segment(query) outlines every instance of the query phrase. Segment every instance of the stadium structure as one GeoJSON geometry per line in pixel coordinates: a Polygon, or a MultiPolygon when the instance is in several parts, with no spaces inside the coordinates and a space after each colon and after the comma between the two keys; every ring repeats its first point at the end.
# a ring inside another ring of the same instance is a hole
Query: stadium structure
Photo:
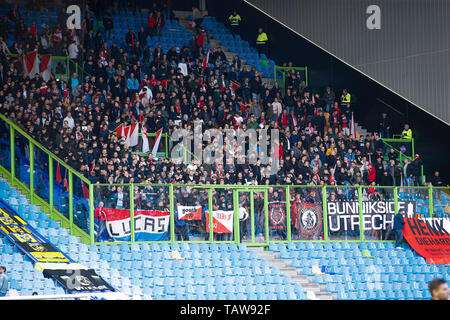
{"type": "Polygon", "coordinates": [[[447,40],[448,22],[439,15],[423,34],[399,29],[388,39],[382,29],[395,27],[391,19],[413,17],[418,11],[431,16],[449,9],[445,1],[414,0],[406,13],[382,0],[372,11],[367,1],[346,0],[332,1],[240,1],[112,1],[53,1],[1,1],[0,9],[0,301],[27,299],[241,300],[424,300],[436,297],[429,281],[448,278],[450,258],[450,186],[445,150],[448,133],[448,92],[442,83],[449,77],[447,40]],[[423,37],[434,30],[426,53],[397,43],[398,38],[423,37]],[[344,28],[343,19],[319,18],[328,9],[349,19],[344,28]],[[412,67],[425,61],[428,67],[418,71],[412,67]],[[381,29],[377,28],[377,9],[381,9],[381,29]],[[425,83],[413,81],[419,73],[425,83]],[[435,135],[423,126],[436,127],[435,135]]]}

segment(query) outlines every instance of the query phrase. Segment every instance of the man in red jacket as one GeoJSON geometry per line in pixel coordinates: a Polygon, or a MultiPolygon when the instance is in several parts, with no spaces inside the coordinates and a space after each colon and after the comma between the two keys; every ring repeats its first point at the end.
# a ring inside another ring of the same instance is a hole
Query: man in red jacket
{"type": "Polygon", "coordinates": [[[376,177],[376,171],[374,167],[373,167],[371,163],[369,163],[368,166],[368,175],[367,179],[369,184],[370,184],[375,181],[376,177]]]}

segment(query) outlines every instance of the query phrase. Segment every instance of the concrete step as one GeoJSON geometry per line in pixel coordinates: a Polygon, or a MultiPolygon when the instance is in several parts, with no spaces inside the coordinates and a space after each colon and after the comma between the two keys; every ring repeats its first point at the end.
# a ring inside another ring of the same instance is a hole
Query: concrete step
{"type": "Polygon", "coordinates": [[[289,261],[284,259],[280,259],[280,254],[275,252],[267,251],[261,247],[255,247],[250,248],[257,253],[259,257],[266,260],[270,265],[278,268],[282,274],[289,276],[293,282],[302,285],[310,299],[323,300],[333,300],[338,298],[327,291],[325,286],[314,283],[313,278],[309,276],[303,275],[299,272],[300,270],[289,266],[289,261]]]}

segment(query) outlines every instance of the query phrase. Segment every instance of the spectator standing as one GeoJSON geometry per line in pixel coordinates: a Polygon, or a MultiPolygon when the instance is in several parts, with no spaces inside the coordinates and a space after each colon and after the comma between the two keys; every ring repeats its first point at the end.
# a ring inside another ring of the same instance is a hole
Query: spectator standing
{"type": "Polygon", "coordinates": [[[400,249],[402,249],[401,244],[402,239],[403,241],[403,233],[404,225],[405,223],[403,218],[404,210],[399,210],[399,211],[394,217],[394,221],[393,230],[395,237],[395,248],[400,249]]]}
{"type": "Polygon", "coordinates": [[[6,274],[6,267],[2,266],[0,266],[0,297],[2,297],[6,296],[7,292],[8,292],[9,286],[8,278],[6,274]]]}
{"type": "Polygon", "coordinates": [[[412,161],[413,171],[414,184],[417,186],[423,185],[422,184],[421,177],[422,165],[423,163],[418,154],[415,154],[414,158],[415,158],[413,162],[412,161]]]}
{"type": "Polygon", "coordinates": [[[237,10],[233,10],[233,13],[229,16],[228,21],[229,19],[230,28],[233,35],[238,34],[239,32],[239,28],[241,21],[242,20],[240,16],[236,11],[237,10]]]}
{"type": "Polygon", "coordinates": [[[404,131],[403,129],[401,136],[402,134],[402,139],[412,139],[412,131],[409,126],[409,124],[405,124],[404,127],[404,131]]]}
{"type": "Polygon", "coordinates": [[[390,120],[387,116],[387,114],[383,112],[382,115],[379,125],[380,126],[380,130],[381,138],[390,138],[390,128],[391,124],[390,120]]]}
{"type": "Polygon", "coordinates": [[[258,35],[256,39],[256,45],[260,53],[268,54],[268,39],[267,34],[263,31],[262,27],[258,28],[258,35]]]}
{"type": "Polygon", "coordinates": [[[112,38],[112,31],[114,28],[113,20],[111,16],[111,13],[108,13],[103,22],[105,32],[105,36],[106,40],[111,40],[112,38]]]}
{"type": "Polygon", "coordinates": [[[349,94],[346,89],[343,89],[341,97],[341,105],[342,107],[346,107],[348,103],[349,104],[350,104],[351,98],[350,92],[349,94]]]}
{"type": "Polygon", "coordinates": [[[325,104],[325,110],[328,114],[332,110],[335,100],[335,94],[331,89],[330,87],[327,87],[323,97],[325,104]]]}

